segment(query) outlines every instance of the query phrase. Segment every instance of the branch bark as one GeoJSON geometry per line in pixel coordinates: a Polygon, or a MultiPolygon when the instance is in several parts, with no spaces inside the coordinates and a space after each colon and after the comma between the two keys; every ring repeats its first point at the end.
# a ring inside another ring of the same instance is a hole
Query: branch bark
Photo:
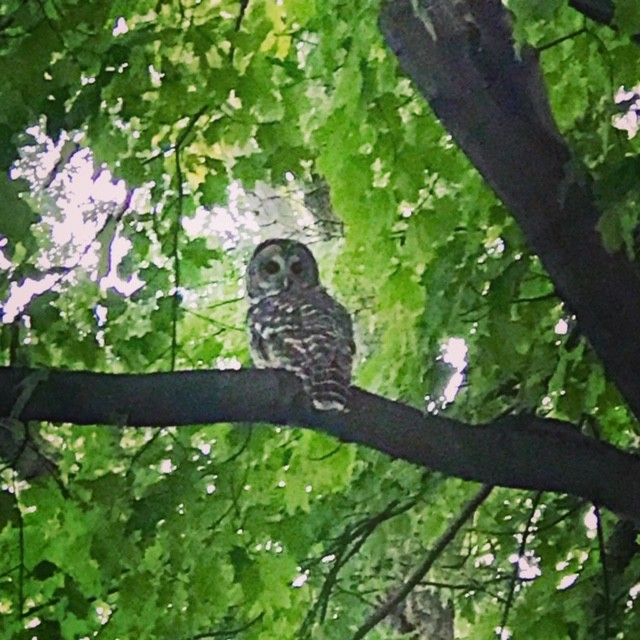
{"type": "Polygon", "coordinates": [[[615,14],[615,8],[613,0],[569,0],[569,5],[587,17],[597,22],[608,25],[612,25],[615,14]]]}
{"type": "MultiPolygon", "coordinates": [[[[107,424],[133,427],[208,424],[220,422],[266,422],[283,425],[295,425],[325,432],[344,441],[365,445],[385,453],[446,474],[491,485],[569,493],[592,501],[640,523],[640,458],[583,435],[568,423],[531,416],[509,416],[484,426],[474,426],[439,416],[427,416],[413,408],[354,388],[349,413],[319,412],[311,409],[297,378],[286,371],[248,369],[236,371],[190,371],[136,375],[122,375],[72,371],[52,371],[40,381],[15,419],[73,423],[78,425],[107,424]]],[[[22,383],[34,370],[0,367],[0,415],[11,415],[21,394],[22,383]]]]}
{"type": "Polygon", "coordinates": [[[551,115],[538,62],[532,50],[515,51],[508,16],[500,0],[473,2],[469,0],[394,0],[381,13],[381,30],[402,67],[429,103],[439,119],[514,216],[532,249],[537,253],[569,309],[577,315],[579,327],[601,359],[609,378],[615,383],[636,416],[640,418],[640,344],[637,321],[640,316],[640,272],[622,253],[610,254],[605,250],[596,227],[600,215],[586,181],[574,164],[569,147],[557,131],[551,115]]]}

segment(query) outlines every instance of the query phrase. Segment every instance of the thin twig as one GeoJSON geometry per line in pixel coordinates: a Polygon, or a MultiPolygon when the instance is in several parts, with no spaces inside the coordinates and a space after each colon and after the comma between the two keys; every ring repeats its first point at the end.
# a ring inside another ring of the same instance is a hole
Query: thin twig
{"type": "Polygon", "coordinates": [[[180,146],[176,144],[175,164],[177,188],[178,197],[175,218],[173,226],[173,245],[172,252],[174,276],[174,289],[172,299],[171,353],[170,370],[175,371],[177,352],[177,329],[180,304],[180,293],[181,277],[179,251],[180,229],[183,211],[183,188],[182,183],[183,177],[180,159],[180,146]]]}
{"type": "Polygon", "coordinates": [[[467,502],[457,517],[428,553],[420,565],[396,593],[389,598],[386,603],[373,612],[353,636],[352,640],[358,640],[362,638],[397,607],[422,580],[446,548],[455,538],[458,532],[477,509],[489,496],[493,487],[485,484],[471,500],[467,502]]]}
{"type": "Polygon", "coordinates": [[[230,636],[237,635],[245,631],[258,622],[264,617],[264,613],[261,613],[242,626],[227,630],[214,631],[201,633],[191,636],[191,640],[205,640],[208,638],[215,638],[224,637],[226,638],[230,636]]]}
{"type": "MultiPolygon", "coordinates": [[[[19,504],[17,504],[18,529],[19,535],[19,554],[18,577],[18,606],[17,608],[19,617],[24,616],[24,589],[25,567],[25,545],[24,524],[23,515],[19,504]]],[[[13,477],[13,487],[14,495],[17,496],[15,481],[16,474],[14,472],[13,477]]]]}
{"type": "Polygon", "coordinates": [[[173,243],[172,254],[174,269],[174,290],[172,300],[171,358],[170,370],[175,371],[177,352],[177,328],[180,303],[180,292],[181,278],[179,252],[179,239],[180,229],[184,208],[183,175],[180,156],[182,148],[188,136],[199,119],[209,107],[205,104],[189,118],[187,123],[176,139],[174,147],[175,151],[175,166],[177,189],[177,204],[173,230],[173,243]]]}
{"type": "Polygon", "coordinates": [[[583,27],[579,29],[566,35],[552,41],[546,44],[536,47],[536,52],[539,53],[554,47],[566,41],[587,33],[587,29],[583,27]]]}
{"type": "Polygon", "coordinates": [[[597,534],[600,557],[600,561],[602,568],[602,583],[604,595],[604,623],[603,638],[610,638],[610,591],[609,578],[607,564],[607,555],[605,545],[604,533],[602,523],[601,514],[598,506],[594,503],[594,513],[596,517],[597,525],[597,534]]]}
{"type": "MultiPolygon", "coordinates": [[[[513,569],[508,596],[505,605],[500,625],[501,630],[506,627],[508,618],[513,602],[515,593],[516,585],[519,580],[519,573],[520,571],[519,562],[516,562],[513,569]]],[[[532,507],[527,520],[518,551],[518,560],[524,556],[533,518],[540,502],[542,496],[542,492],[538,492],[534,498],[532,507]]]]}
{"type": "Polygon", "coordinates": [[[314,601],[314,605],[307,614],[298,632],[296,638],[308,639],[311,627],[316,619],[321,622],[325,619],[332,590],[338,586],[339,573],[351,558],[357,553],[367,540],[382,523],[413,508],[417,502],[417,496],[403,503],[399,503],[396,499],[392,501],[381,512],[349,527],[339,536],[337,547],[332,552],[335,558],[329,571],[325,578],[320,594],[314,601]]]}

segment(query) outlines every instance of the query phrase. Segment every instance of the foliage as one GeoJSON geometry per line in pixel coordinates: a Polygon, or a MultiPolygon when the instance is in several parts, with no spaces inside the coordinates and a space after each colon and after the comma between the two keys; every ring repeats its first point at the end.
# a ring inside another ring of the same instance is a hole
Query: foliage
{"type": "MultiPolygon", "coordinates": [[[[248,365],[241,280],[243,263],[255,241],[276,231],[314,242],[325,280],[355,314],[361,358],[355,377],[359,387],[419,405],[440,394],[443,345],[454,336],[467,344],[465,383],[447,412],[480,423],[507,411],[534,410],[579,424],[623,448],[636,442],[636,427],[513,221],[452,142],[412,86],[401,76],[377,29],[378,3],[295,0],[132,2],[3,0],[0,4],[0,165],[0,298],[5,303],[0,335],[2,363],[114,371],[149,371],[248,365]],[[89,165],[93,188],[110,183],[114,188],[104,200],[92,193],[77,207],[74,231],[61,235],[75,176],[89,165]],[[319,180],[329,187],[332,212],[304,211],[301,195],[319,180]],[[268,199],[278,206],[269,219],[268,199]]],[[[6,638],[203,638],[348,638],[368,614],[423,556],[476,488],[313,433],[262,426],[148,429],[40,425],[35,436],[60,469],[60,480],[21,481],[5,468],[0,496],[0,629],[6,638]]],[[[500,626],[523,638],[590,638],[606,624],[621,637],[633,638],[639,619],[629,590],[637,576],[637,559],[604,598],[602,563],[591,507],[568,497],[496,490],[426,578],[455,607],[457,638],[487,638],[500,626]]],[[[537,4],[513,1],[517,40],[539,46],[551,103],[560,128],[594,179],[604,214],[601,229],[606,245],[635,255],[638,141],[613,128],[615,91],[637,84],[637,48],[624,33],[596,26],[556,0],[537,4]]],[[[398,637],[390,627],[378,626],[371,637],[398,637]]],[[[620,2],[620,24],[633,3],[620,2]]],[[[609,516],[601,518],[606,534],[614,522],[609,516]]]]}

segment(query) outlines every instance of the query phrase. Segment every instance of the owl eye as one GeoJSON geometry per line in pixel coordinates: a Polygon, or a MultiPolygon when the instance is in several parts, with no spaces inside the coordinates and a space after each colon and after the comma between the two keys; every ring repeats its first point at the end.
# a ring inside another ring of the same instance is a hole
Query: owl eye
{"type": "Polygon", "coordinates": [[[264,268],[265,272],[272,275],[278,273],[280,270],[280,264],[274,260],[269,260],[266,264],[265,262],[264,268]]]}
{"type": "Polygon", "coordinates": [[[302,265],[300,261],[296,261],[291,264],[290,268],[291,272],[295,275],[299,275],[302,273],[303,269],[302,265]]]}

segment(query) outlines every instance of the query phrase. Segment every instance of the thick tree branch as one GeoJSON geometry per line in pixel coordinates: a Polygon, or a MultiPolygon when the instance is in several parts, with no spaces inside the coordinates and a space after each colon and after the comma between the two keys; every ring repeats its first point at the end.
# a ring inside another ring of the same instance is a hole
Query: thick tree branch
{"type": "MultiPolygon", "coordinates": [[[[138,375],[122,375],[51,370],[34,390],[18,418],[22,420],[139,426],[191,425],[224,422],[264,422],[305,427],[326,432],[346,442],[359,443],[404,460],[468,480],[507,487],[563,492],[580,496],[640,522],[640,458],[618,450],[608,444],[583,436],[567,423],[530,416],[509,416],[486,426],[473,426],[439,416],[426,416],[415,409],[354,388],[350,413],[319,412],[310,409],[296,377],[284,371],[247,369],[236,371],[192,371],[138,375]]],[[[34,371],[25,369],[0,368],[0,416],[11,414],[21,393],[21,382],[34,371]]]]}
{"type": "Polygon", "coordinates": [[[640,317],[640,272],[622,253],[608,254],[596,229],[599,214],[585,180],[574,166],[569,148],[556,130],[547,101],[537,60],[531,50],[515,51],[508,16],[499,0],[468,1],[462,0],[418,0],[416,12],[411,0],[394,0],[382,12],[381,27],[387,41],[407,73],[430,104],[439,119],[515,217],[532,249],[538,254],[565,303],[577,316],[580,328],[601,359],[611,380],[615,383],[636,416],[640,417],[640,343],[637,324],[640,317]]]}
{"type": "Polygon", "coordinates": [[[569,0],[569,5],[584,15],[593,20],[602,24],[611,25],[614,19],[615,11],[613,0],[569,0]]]}
{"type": "MultiPolygon", "coordinates": [[[[616,23],[616,8],[613,0],[569,0],[569,5],[574,9],[594,21],[608,26],[614,29],[618,29],[621,25],[616,23]]],[[[631,36],[632,41],[636,44],[640,44],[640,34],[637,33],[631,36]]]]}

